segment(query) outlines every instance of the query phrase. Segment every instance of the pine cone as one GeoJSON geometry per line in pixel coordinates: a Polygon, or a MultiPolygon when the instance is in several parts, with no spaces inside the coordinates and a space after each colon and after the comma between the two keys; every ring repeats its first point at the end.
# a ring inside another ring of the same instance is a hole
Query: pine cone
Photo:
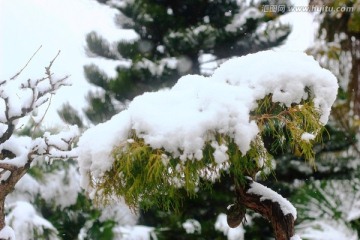
{"type": "Polygon", "coordinates": [[[227,210],[227,222],[230,228],[235,228],[240,225],[241,222],[245,219],[246,209],[245,207],[241,206],[238,204],[233,204],[229,206],[227,210]]]}

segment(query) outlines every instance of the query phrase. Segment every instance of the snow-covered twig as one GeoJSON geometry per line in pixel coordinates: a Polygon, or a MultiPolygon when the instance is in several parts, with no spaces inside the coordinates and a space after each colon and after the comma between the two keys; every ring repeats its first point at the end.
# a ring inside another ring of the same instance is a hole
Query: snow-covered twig
{"type": "Polygon", "coordinates": [[[3,104],[5,105],[5,109],[4,113],[0,113],[0,127],[2,131],[0,131],[0,143],[3,143],[11,137],[15,129],[16,122],[30,113],[34,110],[42,105],[49,100],[50,96],[56,92],[60,87],[69,85],[66,81],[68,76],[55,80],[52,78],[52,74],[50,70],[53,64],[60,52],[52,59],[47,67],[45,67],[45,77],[35,80],[30,79],[23,81],[16,79],[25,68],[40,48],[34,53],[34,54],[23,68],[9,80],[1,81],[0,88],[0,98],[3,99],[3,104]]]}

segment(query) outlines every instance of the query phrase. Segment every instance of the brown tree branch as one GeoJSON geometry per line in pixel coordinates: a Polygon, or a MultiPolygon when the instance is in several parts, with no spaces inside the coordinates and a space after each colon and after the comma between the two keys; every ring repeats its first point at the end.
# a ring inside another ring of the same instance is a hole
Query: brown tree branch
{"type": "Polygon", "coordinates": [[[0,138],[0,144],[3,143],[9,139],[12,135],[15,129],[15,125],[11,122],[9,122],[7,126],[7,129],[0,138]]]}
{"type": "Polygon", "coordinates": [[[19,168],[14,165],[8,163],[4,163],[0,162],[0,169],[2,169],[7,170],[12,172],[16,170],[17,168],[19,168]]]}
{"type": "MultiPolygon", "coordinates": [[[[276,240],[290,240],[291,237],[294,236],[294,224],[296,216],[294,216],[290,213],[284,213],[284,212],[279,203],[279,202],[268,199],[264,199],[262,195],[258,195],[253,193],[249,193],[249,189],[251,188],[251,185],[254,181],[251,179],[247,179],[245,185],[237,184],[236,189],[237,201],[236,205],[240,205],[236,208],[245,207],[254,211],[260,214],[264,217],[269,220],[273,228],[275,237],[276,240]]],[[[243,219],[244,214],[239,214],[238,222],[234,220],[234,214],[231,215],[233,221],[240,223],[243,219]]]]}

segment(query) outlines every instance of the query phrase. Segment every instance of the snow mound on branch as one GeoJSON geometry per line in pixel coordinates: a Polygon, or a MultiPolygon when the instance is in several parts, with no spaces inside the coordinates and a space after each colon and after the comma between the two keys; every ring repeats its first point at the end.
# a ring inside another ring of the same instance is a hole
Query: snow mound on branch
{"type": "Polygon", "coordinates": [[[286,52],[264,51],[254,54],[250,54],[244,57],[231,59],[220,66],[214,73],[212,78],[219,81],[224,81],[232,85],[251,90],[254,100],[261,99],[271,93],[273,102],[279,102],[289,106],[293,103],[298,103],[303,99],[309,98],[305,88],[309,88],[314,98],[315,107],[319,107],[321,114],[320,120],[323,124],[327,123],[331,107],[336,98],[338,86],[336,77],[329,71],[320,67],[319,63],[315,61],[313,57],[309,56],[304,53],[294,52],[286,52]]]}
{"type": "Polygon", "coordinates": [[[297,212],[294,206],[286,199],[279,194],[269,188],[266,187],[256,182],[252,182],[249,189],[246,193],[254,194],[260,196],[261,196],[260,201],[270,200],[270,201],[278,203],[284,215],[291,214],[294,218],[295,221],[297,217],[297,212]]]}
{"type": "MultiPolygon", "coordinates": [[[[111,155],[111,150],[127,141],[131,130],[153,148],[161,148],[184,161],[202,159],[202,149],[207,141],[214,142],[214,132],[228,135],[233,138],[242,154],[246,154],[259,131],[256,122],[250,119],[250,112],[257,108],[257,100],[264,98],[267,94],[272,94],[272,101],[281,103],[287,106],[309,98],[307,89],[311,91],[315,106],[319,109],[321,123],[325,124],[329,116],[331,106],[336,98],[338,85],[335,76],[327,70],[322,68],[314,59],[304,53],[294,52],[285,52],[265,51],[229,60],[220,66],[211,77],[204,77],[196,75],[188,75],[181,78],[173,88],[151,93],[146,93],[135,98],[126,110],[113,117],[111,120],[86,131],[79,141],[79,161],[82,178],[82,187],[89,188],[89,172],[94,178],[102,176],[105,171],[110,169],[114,160],[111,155]]],[[[216,163],[227,161],[222,154],[215,154],[221,159],[215,159],[216,163]]]]}

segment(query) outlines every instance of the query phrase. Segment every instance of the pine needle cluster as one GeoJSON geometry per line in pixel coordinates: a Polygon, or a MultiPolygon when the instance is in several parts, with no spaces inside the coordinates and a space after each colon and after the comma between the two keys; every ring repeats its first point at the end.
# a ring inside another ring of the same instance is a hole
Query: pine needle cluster
{"type": "Polygon", "coordinates": [[[272,102],[270,94],[263,99],[259,101],[257,109],[251,113],[252,119],[258,125],[259,133],[252,142],[249,151],[244,154],[239,149],[232,136],[220,133],[214,130],[209,135],[214,137],[206,142],[202,150],[203,156],[202,160],[190,159],[183,160],[162,149],[154,149],[142,139],[138,137],[135,131],[131,132],[128,141],[114,148],[113,153],[114,162],[112,168],[104,174],[102,178],[93,181],[93,186],[96,190],[96,201],[105,202],[115,197],[123,197],[128,205],[135,209],[140,205],[145,209],[154,206],[167,210],[178,210],[184,197],[195,197],[197,192],[201,188],[211,188],[213,181],[219,180],[222,174],[229,174],[241,183],[247,175],[253,177],[259,172],[265,174],[265,169],[271,170],[271,149],[291,148],[295,155],[301,156],[312,164],[314,163],[314,152],[312,147],[315,142],[321,141],[321,133],[323,126],[320,121],[320,114],[310,99],[288,107],[282,104],[272,102]],[[227,146],[228,161],[218,164],[214,158],[214,143],[227,146]],[[268,139],[267,136],[271,136],[270,143],[268,139]]]}

